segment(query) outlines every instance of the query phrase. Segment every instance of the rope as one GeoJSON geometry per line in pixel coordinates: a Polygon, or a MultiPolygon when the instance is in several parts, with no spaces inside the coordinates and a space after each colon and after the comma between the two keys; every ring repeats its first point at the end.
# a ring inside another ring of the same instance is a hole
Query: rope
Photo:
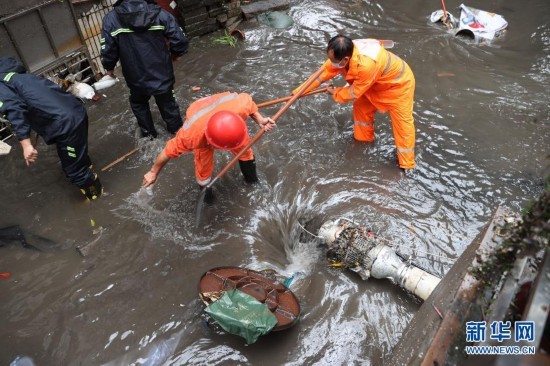
{"type": "Polygon", "coordinates": [[[300,227],[307,233],[316,238],[322,239],[322,237],[314,234],[309,231],[298,222],[297,222],[300,227]]]}

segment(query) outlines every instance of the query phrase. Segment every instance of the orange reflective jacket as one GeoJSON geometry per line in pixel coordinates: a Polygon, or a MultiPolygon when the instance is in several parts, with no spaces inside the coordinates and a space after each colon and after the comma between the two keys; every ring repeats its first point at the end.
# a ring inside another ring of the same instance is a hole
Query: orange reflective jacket
{"type": "Polygon", "coordinates": [[[213,151],[215,148],[208,144],[205,135],[206,124],[211,116],[218,111],[230,111],[237,114],[246,121],[249,116],[257,112],[258,108],[250,95],[245,93],[225,92],[202,98],[192,103],[186,111],[186,119],[182,127],[174,138],[168,141],[164,150],[165,154],[171,158],[175,158],[184,153],[190,152],[196,149],[211,148],[213,151]]]}
{"type": "MultiPolygon", "coordinates": [[[[339,69],[332,66],[329,59],[323,65],[324,71],[316,81],[306,91],[317,88],[320,84],[329,80],[340,74],[344,76],[349,85],[335,89],[334,100],[340,103],[353,101],[365,95],[380,112],[385,112],[397,104],[412,103],[412,100],[400,98],[414,85],[414,76],[410,68],[404,60],[384,49],[380,41],[373,39],[361,39],[353,41],[355,47],[351,58],[346,68],[339,69]]],[[[301,86],[294,90],[295,94],[301,86]]]]}

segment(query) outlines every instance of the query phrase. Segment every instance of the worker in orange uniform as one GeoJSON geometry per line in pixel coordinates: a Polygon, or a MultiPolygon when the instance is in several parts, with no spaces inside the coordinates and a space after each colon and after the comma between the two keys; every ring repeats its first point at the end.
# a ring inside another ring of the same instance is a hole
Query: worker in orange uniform
{"type": "MultiPolygon", "coordinates": [[[[144,175],[143,185],[147,187],[156,182],[160,172],[170,159],[179,157],[182,153],[193,152],[195,164],[195,173],[197,181],[202,190],[211,180],[214,167],[214,149],[230,150],[235,156],[250,140],[245,121],[249,116],[262,128],[266,131],[270,131],[275,125],[275,121],[260,114],[257,106],[249,94],[241,93],[226,92],[199,99],[192,103],[187,110],[185,122],[174,138],[168,141],[163,151],[158,155],[154,164],[149,172],[144,175]]],[[[254,156],[250,147],[239,159],[239,165],[245,181],[250,184],[258,181],[254,156]]],[[[212,201],[213,196],[211,188],[205,193],[205,201],[212,201]]]]}
{"type": "MultiPolygon", "coordinates": [[[[338,35],[330,40],[327,47],[328,60],[323,64],[324,72],[305,92],[315,88],[339,74],[343,75],[348,83],[345,87],[339,88],[328,87],[327,92],[333,95],[335,102],[344,103],[353,101],[354,137],[357,141],[370,142],[374,141],[375,134],[374,116],[377,110],[383,113],[389,111],[397,150],[399,166],[404,169],[411,169],[415,167],[414,151],[415,143],[415,131],[413,115],[413,108],[415,84],[414,74],[406,62],[383,47],[383,42],[373,39],[352,40],[346,36],[338,35]]],[[[296,88],[294,94],[300,89],[296,88]]]]}

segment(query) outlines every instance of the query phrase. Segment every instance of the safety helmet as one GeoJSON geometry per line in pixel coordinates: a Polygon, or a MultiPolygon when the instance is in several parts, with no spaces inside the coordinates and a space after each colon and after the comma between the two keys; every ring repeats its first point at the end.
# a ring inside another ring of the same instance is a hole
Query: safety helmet
{"type": "Polygon", "coordinates": [[[219,111],[212,115],[207,122],[205,133],[208,143],[219,149],[233,149],[242,146],[247,136],[247,127],[245,122],[238,114],[228,111],[219,111]]]}

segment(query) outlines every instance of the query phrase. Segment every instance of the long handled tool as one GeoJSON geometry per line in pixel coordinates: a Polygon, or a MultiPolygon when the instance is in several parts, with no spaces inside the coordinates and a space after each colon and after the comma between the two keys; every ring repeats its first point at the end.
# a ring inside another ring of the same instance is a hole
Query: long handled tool
{"type": "MultiPolygon", "coordinates": [[[[276,104],[288,101],[294,96],[291,96],[293,95],[281,98],[266,102],[258,104],[257,106],[258,108],[262,108],[276,104]]],[[[316,94],[322,93],[327,91],[327,87],[323,87],[321,88],[315,89],[303,94],[299,98],[316,94]]]]}
{"type": "MultiPolygon", "coordinates": [[[[201,191],[196,208],[196,227],[198,227],[200,223],[200,219],[205,196],[207,189],[209,189],[224,175],[235,165],[240,157],[253,145],[258,141],[265,132],[265,131],[262,127],[242,150],[217,174],[215,178],[210,181],[201,191]]],[[[285,112],[289,109],[291,105],[295,102],[314,81],[320,76],[324,69],[322,67],[314,73],[303,85],[296,94],[292,96],[285,104],[272,118],[275,121],[285,112]]]]}
{"type": "Polygon", "coordinates": [[[106,166],[101,169],[101,172],[105,171],[109,169],[120,162],[121,161],[138,151],[140,148],[141,147],[137,147],[125,154],[115,160],[106,166]]]}
{"type": "MultiPolygon", "coordinates": [[[[137,152],[141,147],[137,147],[126,153],[107,165],[100,170],[103,172],[111,168],[115,165],[137,152]]],[[[258,108],[262,108],[290,100],[294,96],[286,96],[288,97],[279,98],[274,100],[261,103],[257,105],[258,108]]],[[[321,93],[326,92],[327,88],[323,87],[324,88],[319,88],[311,91],[300,96],[300,98],[307,96],[321,93]]]]}

